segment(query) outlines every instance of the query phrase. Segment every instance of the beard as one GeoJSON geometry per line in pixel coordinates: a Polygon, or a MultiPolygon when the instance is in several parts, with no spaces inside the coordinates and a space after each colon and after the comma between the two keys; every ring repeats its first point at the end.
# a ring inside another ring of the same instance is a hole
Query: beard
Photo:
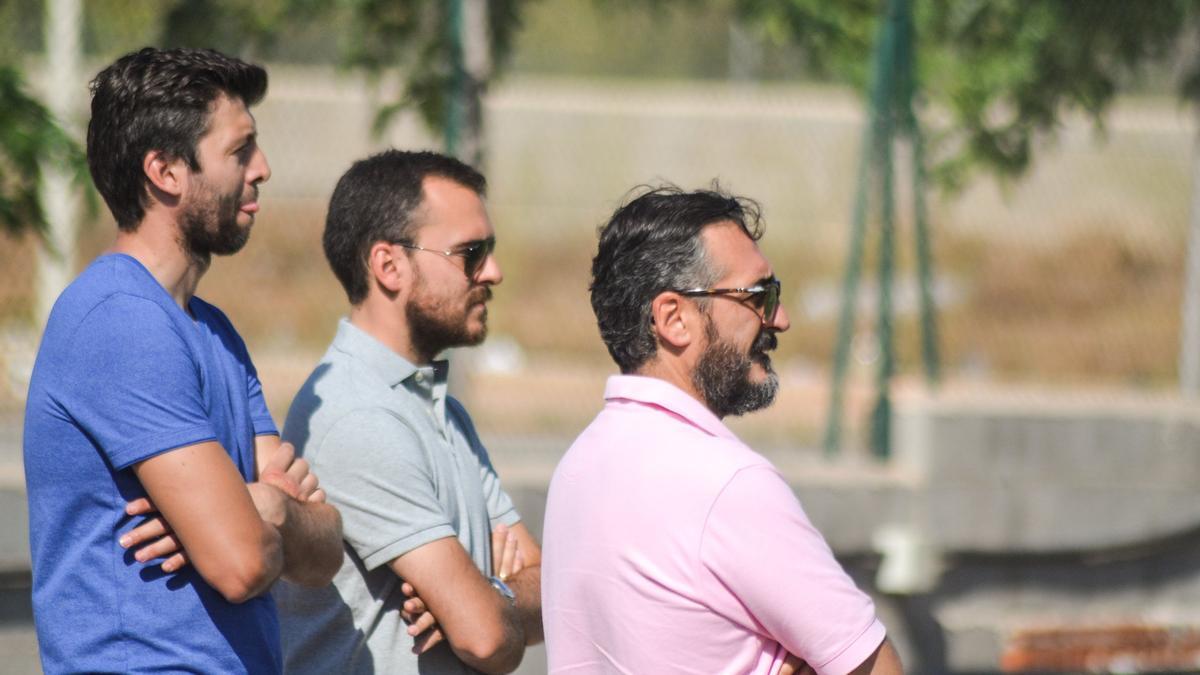
{"type": "Polygon", "coordinates": [[[215,190],[202,181],[196,195],[189,199],[181,214],[182,245],[190,257],[206,261],[213,255],[231,255],[241,250],[247,244],[251,228],[238,226],[237,219],[241,204],[241,194],[217,195],[215,190]]]}
{"type": "MultiPolygon", "coordinates": [[[[469,291],[462,306],[452,307],[445,301],[429,304],[416,301],[410,302],[404,307],[410,333],[410,339],[416,351],[431,358],[446,349],[453,347],[478,345],[485,340],[487,333],[487,308],[483,309],[480,327],[472,329],[468,324],[468,313],[477,305],[489,301],[493,295],[489,286],[476,286],[469,291]]],[[[423,281],[418,277],[413,289],[419,294],[425,290],[423,281]]]]}
{"type": "Polygon", "coordinates": [[[708,318],[705,330],[708,341],[708,348],[701,356],[692,375],[693,386],[702,395],[708,408],[719,417],[744,414],[768,407],[773,402],[778,390],[778,377],[772,367],[767,351],[774,349],[778,343],[774,332],[762,329],[747,353],[742,353],[729,343],[719,339],[712,321],[708,318]],[[761,382],[753,382],[750,377],[751,368],[756,362],[763,367],[767,378],[761,382]]]}

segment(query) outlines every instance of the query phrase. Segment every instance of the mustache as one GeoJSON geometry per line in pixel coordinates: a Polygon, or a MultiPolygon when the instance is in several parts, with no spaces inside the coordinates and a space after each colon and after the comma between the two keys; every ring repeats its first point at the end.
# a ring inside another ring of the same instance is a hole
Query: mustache
{"type": "Polygon", "coordinates": [[[485,303],[491,300],[493,296],[492,290],[490,286],[480,286],[472,290],[468,297],[468,304],[472,304],[485,303]]]}
{"type": "Polygon", "coordinates": [[[774,331],[764,329],[759,333],[751,347],[751,353],[758,355],[765,355],[766,352],[776,350],[778,342],[777,337],[774,331]]]}

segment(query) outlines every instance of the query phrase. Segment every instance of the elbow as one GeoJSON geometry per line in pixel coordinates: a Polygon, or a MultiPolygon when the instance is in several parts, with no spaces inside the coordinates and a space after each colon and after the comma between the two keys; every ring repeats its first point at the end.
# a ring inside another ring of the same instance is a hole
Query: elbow
{"type": "Polygon", "coordinates": [[[523,655],[523,648],[516,636],[512,635],[501,626],[497,626],[492,629],[477,631],[472,634],[470,639],[455,649],[463,659],[475,668],[489,675],[502,675],[510,673],[519,666],[523,655]]]}
{"type": "Polygon", "coordinates": [[[276,536],[274,541],[268,541],[256,550],[241,551],[228,556],[220,563],[220,567],[213,574],[205,576],[205,580],[227,601],[234,604],[240,604],[260,595],[268,590],[280,573],[282,554],[276,536]]]}

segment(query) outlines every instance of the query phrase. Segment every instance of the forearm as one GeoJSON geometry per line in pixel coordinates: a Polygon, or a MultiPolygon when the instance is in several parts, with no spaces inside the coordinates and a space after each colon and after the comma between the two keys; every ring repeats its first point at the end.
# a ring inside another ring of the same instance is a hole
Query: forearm
{"type": "Polygon", "coordinates": [[[317,587],[328,584],[341,566],[343,557],[341,516],[335,508],[327,504],[289,500],[285,518],[280,528],[282,539],[282,576],[287,580],[302,586],[317,587]]]}
{"type": "Polygon", "coordinates": [[[515,613],[509,610],[507,600],[498,596],[496,601],[504,607],[497,606],[495,624],[489,628],[480,627],[480,631],[490,636],[474,636],[469,640],[459,640],[451,633],[447,633],[447,640],[455,654],[465,663],[472,668],[488,675],[502,675],[510,673],[518,667],[523,657],[525,644],[523,631],[515,613]]]}
{"type": "Polygon", "coordinates": [[[507,583],[516,596],[515,606],[510,609],[509,614],[521,628],[526,646],[541,643],[544,639],[541,613],[540,565],[526,567],[508,579],[507,583]]]}
{"type": "MultiPolygon", "coordinates": [[[[489,674],[510,672],[520,664],[526,646],[539,643],[544,639],[541,619],[540,596],[540,566],[525,568],[507,579],[506,583],[515,595],[515,602],[511,603],[497,593],[499,612],[495,621],[499,626],[502,637],[499,644],[489,653],[469,653],[465,655],[456,647],[455,651],[463,660],[476,669],[489,674]]],[[[452,634],[450,638],[453,649],[455,641],[452,634]]]]}

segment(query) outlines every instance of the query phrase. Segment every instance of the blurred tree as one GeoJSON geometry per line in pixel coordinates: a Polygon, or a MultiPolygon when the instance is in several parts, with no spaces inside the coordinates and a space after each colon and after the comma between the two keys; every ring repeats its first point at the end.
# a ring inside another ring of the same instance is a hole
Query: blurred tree
{"type": "MultiPolygon", "coordinates": [[[[921,94],[927,107],[950,114],[950,122],[936,125],[934,175],[944,187],[960,188],[973,170],[986,169],[1003,178],[1018,176],[1029,167],[1036,143],[1052,141],[1065,114],[1082,111],[1103,131],[1103,117],[1121,85],[1134,83],[1147,67],[1182,53],[1193,61],[1181,67],[1180,92],[1185,99],[1200,103],[1200,52],[1193,48],[1200,33],[1200,3],[1189,0],[1134,2],[1119,0],[922,0],[914,3],[921,94]]],[[[837,4],[813,0],[734,0],[738,14],[761,30],[768,39],[791,41],[803,47],[813,66],[826,75],[861,87],[866,83],[871,41],[885,4],[871,0],[846,0],[837,4]]]]}
{"type": "MultiPolygon", "coordinates": [[[[1063,117],[1076,112],[1088,116],[1099,131],[1121,85],[1130,85],[1152,65],[1160,65],[1175,57],[1180,98],[1200,108],[1200,3],[1193,0],[1124,1],[1120,0],[927,0],[915,3],[918,75],[925,105],[951,116],[931,135],[932,177],[945,188],[959,189],[976,170],[988,170],[1003,180],[1021,175],[1031,164],[1036,146],[1054,141],[1063,117]]],[[[829,3],[818,0],[733,0],[739,14],[771,38],[799,44],[817,67],[838,78],[863,86],[873,26],[881,19],[882,4],[866,0],[829,3]]],[[[1180,390],[1185,396],[1200,397],[1200,137],[1198,133],[1183,301],[1179,364],[1180,390]]]]}
{"type": "Polygon", "coordinates": [[[67,167],[81,185],[86,182],[86,162],[79,144],[62,129],[44,105],[28,92],[20,72],[12,64],[0,64],[0,230],[13,237],[30,230],[44,235],[49,225],[39,195],[44,161],[67,167]]]}

